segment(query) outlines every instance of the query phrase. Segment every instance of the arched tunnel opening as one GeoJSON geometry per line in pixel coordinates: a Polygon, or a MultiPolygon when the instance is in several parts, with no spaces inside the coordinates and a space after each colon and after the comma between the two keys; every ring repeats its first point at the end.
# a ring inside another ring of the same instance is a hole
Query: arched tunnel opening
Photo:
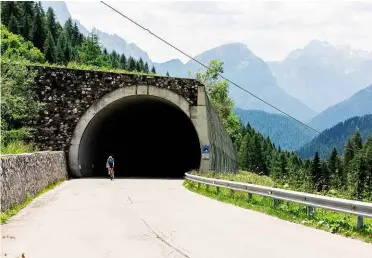
{"type": "Polygon", "coordinates": [[[200,168],[200,146],[197,133],[191,120],[180,107],[169,101],[161,98],[147,95],[140,96],[136,95],[118,100],[110,104],[99,112],[93,117],[84,131],[80,144],[78,157],[82,176],[107,177],[106,160],[110,154],[115,158],[115,177],[175,178],[181,178],[188,171],[200,168]]]}

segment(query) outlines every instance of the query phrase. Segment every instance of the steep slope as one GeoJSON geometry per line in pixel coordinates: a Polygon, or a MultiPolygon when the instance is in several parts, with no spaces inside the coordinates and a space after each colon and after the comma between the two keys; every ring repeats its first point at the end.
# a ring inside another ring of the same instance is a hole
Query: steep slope
{"type": "Polygon", "coordinates": [[[334,106],[330,107],[320,114],[315,117],[310,121],[309,125],[319,130],[323,130],[332,126],[351,117],[357,116],[361,116],[367,114],[372,114],[372,84],[370,86],[364,89],[357,92],[353,96],[346,100],[334,106]]]}
{"type": "MultiPolygon", "coordinates": [[[[218,59],[224,62],[224,75],[245,89],[250,91],[261,98],[274,105],[280,109],[303,121],[309,121],[315,114],[315,112],[295,98],[289,95],[281,88],[277,85],[275,77],[272,74],[268,66],[262,59],[258,57],[243,44],[237,43],[233,43],[220,46],[206,51],[195,57],[199,61],[206,64],[213,59],[218,59]]],[[[276,110],[263,103],[235,86],[231,85],[230,90],[230,95],[235,102],[237,107],[245,110],[254,109],[263,110],[269,112],[277,113],[276,110]]],[[[197,72],[199,68],[201,71],[206,70],[195,62],[191,60],[186,65],[186,71],[197,72]]]]}
{"type": "Polygon", "coordinates": [[[255,129],[259,132],[265,136],[269,136],[272,141],[275,145],[287,150],[295,150],[299,148],[305,144],[311,141],[311,139],[315,137],[317,134],[304,126],[286,116],[277,114],[273,114],[262,111],[256,110],[244,110],[237,108],[236,113],[245,126],[248,123],[255,129]]]}
{"type": "MultiPolygon", "coordinates": [[[[130,56],[136,59],[142,58],[146,62],[148,62],[149,66],[152,67],[152,62],[149,57],[147,53],[134,44],[132,43],[128,44],[125,40],[116,34],[112,35],[101,31],[97,29],[94,29],[94,32],[99,36],[101,45],[107,49],[110,53],[113,50],[120,54],[124,53],[127,57],[130,56]]],[[[65,2],[61,1],[42,1],[41,3],[44,10],[46,11],[50,7],[55,11],[56,17],[58,22],[63,26],[67,19],[71,17],[71,15],[65,2]]],[[[83,26],[78,20],[72,20],[77,23],[77,24],[81,33],[86,36],[91,32],[83,26]]]]}
{"type": "Polygon", "coordinates": [[[311,158],[317,150],[322,158],[327,158],[334,146],[336,147],[339,153],[343,153],[345,147],[348,139],[354,134],[356,130],[359,130],[364,141],[368,136],[372,135],[372,114],[368,114],[360,117],[359,116],[348,119],[346,121],[338,123],[338,124],[322,132],[325,135],[320,135],[315,138],[310,142],[302,147],[297,151],[298,155],[304,158],[311,158]]]}
{"type": "Polygon", "coordinates": [[[268,62],[270,68],[277,80],[279,85],[288,93],[294,96],[314,110],[320,112],[324,110],[328,107],[336,104],[346,99],[359,90],[372,83],[372,53],[365,51],[356,51],[349,48],[351,47],[334,47],[327,42],[314,40],[302,49],[298,49],[289,54],[287,58],[281,62],[268,62]]]}

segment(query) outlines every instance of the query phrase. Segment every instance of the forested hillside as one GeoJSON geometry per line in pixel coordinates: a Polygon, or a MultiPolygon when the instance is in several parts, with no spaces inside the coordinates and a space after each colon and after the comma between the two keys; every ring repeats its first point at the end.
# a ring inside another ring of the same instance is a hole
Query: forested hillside
{"type": "Polygon", "coordinates": [[[106,69],[120,69],[135,72],[151,73],[156,73],[155,68],[151,67],[141,59],[137,60],[129,56],[128,57],[123,54],[119,55],[115,50],[109,53],[106,49],[102,49],[99,43],[99,37],[93,33],[85,37],[80,31],[77,24],[72,22],[71,17],[62,25],[57,22],[53,9],[49,8],[45,13],[40,3],[24,1],[17,2],[5,1],[1,3],[1,21],[10,32],[23,36],[24,40],[30,42],[43,53],[46,62],[50,64],[56,64],[70,66],[80,65],[106,69]]]}
{"type": "Polygon", "coordinates": [[[347,141],[355,132],[357,130],[358,130],[363,140],[366,140],[368,136],[372,136],[372,114],[359,117],[355,117],[351,118],[332,127],[323,131],[323,135],[319,135],[310,142],[301,147],[297,152],[300,156],[304,158],[308,158],[312,157],[315,152],[318,151],[321,158],[329,157],[333,147],[336,147],[338,153],[343,153],[345,149],[347,141]]]}
{"type": "Polygon", "coordinates": [[[271,140],[276,146],[280,146],[282,149],[289,150],[295,150],[299,148],[305,144],[311,141],[311,139],[315,137],[316,133],[303,125],[286,116],[277,114],[269,113],[263,111],[257,110],[244,110],[237,108],[236,112],[240,120],[245,124],[249,123],[252,127],[265,136],[269,136],[271,140]]]}

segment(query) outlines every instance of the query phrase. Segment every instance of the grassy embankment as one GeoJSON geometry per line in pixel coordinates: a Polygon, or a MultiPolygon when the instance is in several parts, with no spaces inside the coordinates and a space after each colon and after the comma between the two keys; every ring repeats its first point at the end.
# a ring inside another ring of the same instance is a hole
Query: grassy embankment
{"type": "MultiPolygon", "coordinates": [[[[307,210],[306,206],[285,201],[280,201],[278,206],[274,208],[272,198],[253,195],[252,199],[248,200],[247,193],[241,192],[232,192],[228,189],[221,188],[218,194],[216,187],[209,186],[208,191],[202,183],[199,189],[196,183],[185,179],[184,186],[189,190],[223,202],[232,204],[240,207],[257,211],[296,223],[321,229],[333,233],[353,238],[361,239],[366,242],[372,243],[372,218],[364,218],[364,229],[357,229],[357,217],[353,215],[349,215],[342,213],[324,210],[325,209],[315,209],[315,211],[310,219],[307,218],[307,210]]],[[[282,186],[278,186],[270,177],[257,175],[249,172],[241,171],[236,174],[218,174],[211,173],[203,174],[203,176],[235,181],[240,182],[249,182],[253,184],[268,186],[276,185],[277,187],[282,188],[282,186]]]]}

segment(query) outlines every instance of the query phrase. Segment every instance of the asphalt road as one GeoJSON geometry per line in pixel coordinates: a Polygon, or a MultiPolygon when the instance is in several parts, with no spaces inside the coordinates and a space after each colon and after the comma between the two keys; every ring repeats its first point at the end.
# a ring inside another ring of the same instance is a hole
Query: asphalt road
{"type": "Polygon", "coordinates": [[[67,182],[38,198],[2,227],[1,257],[17,257],[24,252],[26,258],[109,257],[150,258],[164,257],[219,258],[253,257],[278,258],[348,258],[352,257],[365,258],[372,258],[372,245],[285,221],[259,213],[226,204],[193,193],[183,188],[181,180],[118,179],[111,181],[107,179],[80,179],[67,182]]]}

